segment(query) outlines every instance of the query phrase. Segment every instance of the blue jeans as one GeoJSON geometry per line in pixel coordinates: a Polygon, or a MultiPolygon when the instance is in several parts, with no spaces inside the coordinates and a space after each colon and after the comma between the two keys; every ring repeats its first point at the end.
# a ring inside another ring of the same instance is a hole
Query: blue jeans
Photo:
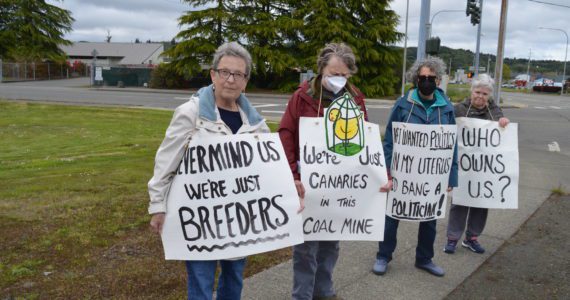
{"type": "MultiPolygon", "coordinates": [[[[436,220],[419,222],[418,241],[416,251],[416,263],[421,264],[425,264],[431,262],[434,255],[434,244],[436,233],[436,220]]],[[[384,241],[379,242],[379,250],[377,254],[377,259],[386,259],[388,262],[392,260],[392,255],[396,247],[397,241],[397,233],[399,222],[399,220],[386,216],[385,220],[384,241]]]]}
{"type": "Polygon", "coordinates": [[[188,299],[192,300],[196,299],[201,300],[211,300],[213,295],[213,288],[215,280],[215,272],[219,261],[221,266],[221,271],[218,278],[217,299],[222,300],[229,300],[240,299],[243,285],[243,271],[245,266],[246,258],[238,260],[186,261],[186,266],[188,277],[188,299]]]}
{"type": "Polygon", "coordinates": [[[326,297],[335,296],[332,277],[334,268],[336,264],[339,254],[339,241],[305,241],[304,243],[294,246],[293,251],[293,284],[292,299],[297,300],[310,300],[316,297],[326,297]]]}

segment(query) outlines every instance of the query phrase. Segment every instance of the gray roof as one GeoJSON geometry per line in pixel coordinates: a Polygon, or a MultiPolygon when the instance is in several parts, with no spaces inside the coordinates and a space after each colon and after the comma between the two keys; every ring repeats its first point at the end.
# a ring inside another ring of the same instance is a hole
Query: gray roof
{"type": "Polygon", "coordinates": [[[61,49],[70,57],[81,57],[90,58],[94,49],[98,52],[97,57],[103,57],[122,58],[119,64],[147,64],[149,58],[158,53],[159,54],[163,52],[164,47],[162,43],[116,43],[94,42],[79,42],[69,46],[61,46],[61,49]]]}

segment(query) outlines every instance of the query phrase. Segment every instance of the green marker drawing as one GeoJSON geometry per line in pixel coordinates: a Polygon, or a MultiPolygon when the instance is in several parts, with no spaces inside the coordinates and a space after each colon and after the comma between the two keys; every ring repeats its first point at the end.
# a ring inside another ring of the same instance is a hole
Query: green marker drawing
{"type": "Polygon", "coordinates": [[[352,156],[360,152],[364,147],[364,122],[362,113],[359,106],[355,104],[350,94],[346,93],[334,100],[328,108],[324,116],[325,120],[326,136],[327,148],[331,151],[338,154],[346,156],[352,156]]]}

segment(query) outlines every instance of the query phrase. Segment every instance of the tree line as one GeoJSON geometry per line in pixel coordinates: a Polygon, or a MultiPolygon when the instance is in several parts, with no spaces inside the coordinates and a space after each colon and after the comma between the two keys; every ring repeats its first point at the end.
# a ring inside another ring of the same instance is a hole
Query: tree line
{"type": "Polygon", "coordinates": [[[178,43],[163,54],[171,59],[170,65],[174,71],[188,78],[204,75],[208,68],[215,50],[218,46],[228,41],[237,41],[246,47],[252,56],[253,63],[251,84],[261,88],[291,89],[299,83],[299,72],[316,69],[316,58],[320,49],[328,42],[343,42],[351,46],[357,58],[358,73],[350,79],[357,86],[368,96],[392,95],[398,86],[399,80],[396,71],[401,61],[401,53],[390,46],[401,39],[403,35],[395,30],[399,16],[389,8],[389,0],[344,0],[338,1],[316,0],[290,0],[278,1],[256,0],[252,1],[236,0],[229,1],[183,0],[192,7],[203,7],[202,9],[188,11],[179,18],[180,31],[176,37],[178,43]]]}

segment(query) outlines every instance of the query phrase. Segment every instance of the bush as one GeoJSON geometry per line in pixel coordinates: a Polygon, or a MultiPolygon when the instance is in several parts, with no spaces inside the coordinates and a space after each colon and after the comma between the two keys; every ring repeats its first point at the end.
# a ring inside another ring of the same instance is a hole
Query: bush
{"type": "Polygon", "coordinates": [[[201,76],[188,78],[176,72],[173,65],[165,63],[162,63],[153,69],[151,76],[150,82],[149,84],[151,88],[164,89],[177,89],[200,88],[209,85],[211,82],[209,76],[206,76],[207,72],[204,72],[204,76],[201,76]]]}
{"type": "Polygon", "coordinates": [[[149,85],[151,88],[164,89],[175,89],[186,88],[190,85],[184,78],[176,73],[173,68],[170,64],[161,64],[155,67],[151,73],[151,77],[149,85]]]}

